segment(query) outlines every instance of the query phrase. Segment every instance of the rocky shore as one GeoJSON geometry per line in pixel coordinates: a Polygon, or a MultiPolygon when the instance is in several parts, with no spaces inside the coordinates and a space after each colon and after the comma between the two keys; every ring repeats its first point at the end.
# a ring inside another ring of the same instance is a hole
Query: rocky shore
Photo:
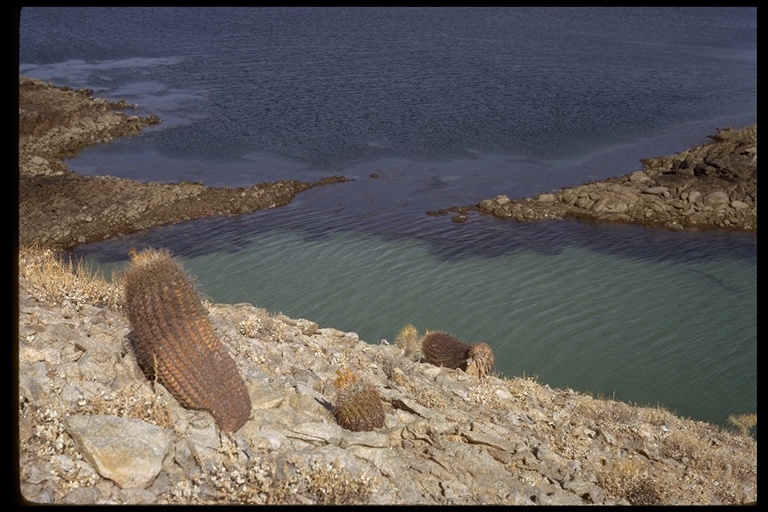
{"type": "Polygon", "coordinates": [[[751,125],[740,129],[726,128],[711,136],[713,142],[688,149],[676,155],[642,160],[643,168],[628,175],[540,194],[534,198],[511,199],[503,194],[473,205],[452,207],[429,213],[433,215],[453,214],[452,221],[465,222],[470,211],[518,221],[540,221],[572,217],[597,221],[630,223],[664,227],[672,230],[693,229],[719,229],[753,231],[757,230],[757,206],[756,183],[757,161],[757,125],[751,125]]]}
{"type": "Polygon", "coordinates": [[[125,102],[112,103],[92,96],[92,91],[61,88],[33,79],[19,77],[19,242],[23,245],[37,244],[64,249],[158,226],[198,218],[222,215],[237,215],[288,204],[297,194],[312,187],[347,181],[344,177],[330,176],[314,183],[287,180],[238,188],[209,188],[199,183],[145,183],[109,176],[83,176],[71,172],[61,160],[74,156],[84,146],[107,142],[117,137],[137,134],[145,127],[160,123],[158,118],[126,115],[123,111],[133,107],[125,102]]]}
{"type": "Polygon", "coordinates": [[[236,433],[222,434],[210,413],[183,409],[162,385],[148,380],[140,370],[127,341],[131,326],[122,312],[69,299],[57,305],[38,301],[28,281],[21,279],[19,339],[19,424],[21,493],[27,500],[45,503],[88,504],[100,503],[169,504],[210,503],[466,504],[570,505],[579,504],[713,504],[742,503],[757,500],[755,440],[705,423],[682,419],[661,408],[646,408],[592,397],[569,389],[555,389],[525,377],[475,379],[464,372],[410,360],[395,343],[371,345],[352,332],[343,332],[305,320],[270,314],[250,304],[208,304],[211,319],[217,334],[235,359],[246,382],[252,405],[251,418],[236,433]],[[352,432],[336,424],[330,411],[338,396],[333,384],[338,372],[347,369],[369,381],[385,399],[384,427],[366,432],[352,432]]]}
{"type": "MultiPolygon", "coordinates": [[[[245,381],[252,406],[250,418],[234,433],[221,433],[210,413],[183,408],[161,384],[144,376],[130,345],[131,329],[119,297],[112,301],[61,279],[40,280],[40,269],[56,259],[56,249],[199,215],[230,214],[283,204],[303,187],[327,184],[265,184],[246,189],[209,189],[198,184],[144,184],[113,178],[78,178],[60,163],[65,152],[119,135],[134,133],[153,119],[131,119],[85,91],[71,91],[20,78],[20,243],[18,291],[18,492],[27,502],[65,504],[508,504],[545,505],[598,504],[755,504],[757,499],[757,442],[750,434],[676,416],[672,411],[597,398],[569,389],[553,389],[531,377],[490,375],[481,379],[458,369],[441,368],[419,360],[394,341],[401,326],[392,326],[391,341],[372,345],[353,333],[268,312],[254,305],[205,303],[214,331],[233,357],[245,381]],[[350,431],[337,424],[331,411],[339,396],[335,382],[345,371],[361,377],[378,391],[384,402],[384,425],[369,431],[350,431]],[[249,195],[262,199],[236,203],[249,195]]],[[[552,205],[565,203],[539,199],[531,202],[552,205]]],[[[748,200],[729,195],[730,202],[748,200]]]]}

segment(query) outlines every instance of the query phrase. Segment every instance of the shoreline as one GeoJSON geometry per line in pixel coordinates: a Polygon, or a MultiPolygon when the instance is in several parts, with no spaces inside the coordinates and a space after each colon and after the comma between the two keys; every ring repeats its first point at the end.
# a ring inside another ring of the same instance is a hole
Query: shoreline
{"type": "MultiPolygon", "coordinates": [[[[146,183],[109,176],[83,176],[70,171],[63,162],[86,146],[108,142],[115,137],[138,135],[144,127],[162,122],[154,116],[142,118],[123,113],[133,107],[124,101],[112,102],[92,97],[92,91],[61,87],[19,76],[19,242],[26,245],[35,244],[67,250],[77,246],[154,227],[199,218],[222,215],[237,215],[285,205],[305,189],[350,181],[343,176],[329,176],[315,182],[286,180],[235,188],[205,186],[198,182],[146,183]]],[[[532,197],[512,200],[502,194],[475,204],[454,206],[425,213],[432,216],[451,214],[453,222],[463,222],[473,213],[520,221],[558,220],[567,217],[604,222],[624,222],[674,229],[712,229],[757,231],[756,201],[757,124],[737,129],[726,128],[710,136],[713,141],[672,155],[642,159],[643,168],[630,174],[587,183],[532,197]]]]}
{"type": "Polygon", "coordinates": [[[311,183],[289,180],[261,183],[239,188],[208,187],[196,182],[166,183],[146,183],[110,176],[85,176],[74,173],[63,164],[63,159],[72,157],[83,147],[108,142],[116,137],[137,135],[144,127],[162,122],[152,115],[144,118],[124,114],[132,106],[124,102],[111,103],[91,96],[91,91],[60,87],[19,76],[19,243],[68,250],[77,246],[155,227],[193,219],[224,215],[237,215],[285,205],[301,192],[314,187],[346,182],[347,178],[332,175],[311,183]]]}
{"type": "Polygon", "coordinates": [[[198,183],[146,184],[110,177],[81,177],[60,164],[61,154],[132,132],[149,120],[133,119],[83,91],[72,91],[20,78],[20,118],[36,120],[32,129],[20,129],[20,244],[41,247],[19,253],[18,308],[18,449],[20,500],[45,504],[458,504],[553,505],[757,504],[757,442],[750,434],[680,417],[660,407],[639,406],[595,397],[569,389],[553,389],[530,378],[489,375],[482,380],[462,370],[440,367],[410,356],[399,343],[370,345],[353,332],[344,332],[306,320],[273,315],[251,304],[204,304],[216,335],[232,355],[245,381],[252,406],[246,423],[234,433],[220,432],[211,413],[182,407],[163,386],[144,375],[131,348],[131,326],[121,305],[105,306],[81,290],[66,288],[54,274],[33,271],[61,248],[194,216],[229,215],[280,206],[307,188],[346,181],[334,176],[316,183],[278,182],[237,189],[211,189],[198,183]],[[339,425],[331,411],[341,398],[336,384],[342,373],[358,375],[381,394],[384,424],[369,431],[351,431],[339,425]],[[55,100],[57,109],[31,108],[21,93],[30,91],[55,100]],[[41,292],[39,285],[55,285],[59,299],[41,292]]]}
{"type": "Polygon", "coordinates": [[[516,221],[547,221],[569,217],[584,220],[637,224],[674,230],[730,230],[755,232],[757,228],[757,124],[740,128],[723,128],[709,137],[711,142],[692,147],[674,155],[641,159],[643,168],[625,175],[584,183],[580,185],[540,194],[534,197],[511,200],[504,194],[471,205],[457,206],[428,212],[432,216],[453,214],[453,222],[465,222],[473,212],[516,221]]]}

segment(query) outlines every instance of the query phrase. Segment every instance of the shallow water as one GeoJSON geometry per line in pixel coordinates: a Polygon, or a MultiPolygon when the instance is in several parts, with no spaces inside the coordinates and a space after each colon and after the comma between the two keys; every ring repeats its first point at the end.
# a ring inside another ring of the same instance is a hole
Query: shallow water
{"type": "Polygon", "coordinates": [[[213,301],[227,303],[248,302],[291,317],[312,319],[321,326],[356,332],[366,343],[393,342],[398,330],[409,322],[423,330],[445,330],[469,341],[485,341],[493,345],[497,371],[505,375],[537,375],[540,381],[556,387],[567,387],[646,405],[660,404],[684,416],[725,424],[727,416],[747,409],[756,402],[756,293],[754,239],[737,235],[670,233],[628,226],[610,227],[566,221],[520,227],[489,219],[479,219],[458,228],[446,219],[430,219],[424,223],[445,224],[423,237],[405,237],[384,233],[374,235],[330,227],[322,229],[259,228],[261,214],[242,217],[236,230],[229,220],[198,221],[79,249],[76,253],[110,268],[121,269],[130,246],[168,246],[197,279],[202,292],[213,301]]]}

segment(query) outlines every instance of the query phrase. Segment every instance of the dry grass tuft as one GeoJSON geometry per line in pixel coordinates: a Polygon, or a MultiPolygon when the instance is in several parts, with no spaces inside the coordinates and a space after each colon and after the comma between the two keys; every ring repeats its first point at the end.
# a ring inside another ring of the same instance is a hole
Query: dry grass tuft
{"type": "Polygon", "coordinates": [[[82,459],[71,437],[66,431],[63,422],[63,416],[55,408],[36,406],[25,406],[20,408],[19,419],[33,426],[29,435],[20,446],[19,457],[19,480],[22,484],[21,492],[26,496],[25,484],[34,480],[34,461],[37,457],[47,460],[60,462],[57,464],[48,464],[49,473],[46,477],[46,485],[50,486],[54,503],[61,503],[63,499],[72,489],[80,487],[93,487],[99,482],[100,477],[93,467],[82,459]]]}
{"type": "Polygon", "coordinates": [[[372,492],[376,486],[373,478],[368,477],[354,478],[346,471],[333,463],[322,464],[318,462],[311,463],[309,472],[305,473],[300,470],[298,465],[293,466],[289,461],[283,465],[278,480],[272,480],[272,485],[268,486],[264,504],[294,504],[349,505],[369,503],[372,492]]]}
{"type": "Polygon", "coordinates": [[[265,455],[244,469],[228,468],[223,465],[215,466],[205,473],[200,474],[191,481],[185,480],[177,483],[170,493],[170,503],[186,504],[193,503],[209,504],[230,503],[280,505],[308,505],[312,504],[331,505],[351,505],[368,503],[378,487],[376,480],[366,475],[355,477],[336,463],[315,461],[310,462],[308,471],[302,470],[305,465],[271,455],[265,455]]]}
{"type": "Polygon", "coordinates": [[[728,418],[728,422],[736,427],[741,435],[746,436],[750,436],[753,428],[757,425],[757,414],[742,414],[740,415],[730,415],[728,418]]]}
{"type": "Polygon", "coordinates": [[[696,465],[700,459],[702,459],[708,449],[707,445],[699,435],[693,432],[682,430],[674,431],[664,439],[662,446],[664,455],[687,465],[696,465]]]}
{"type": "Polygon", "coordinates": [[[538,376],[531,376],[521,375],[523,376],[507,379],[507,387],[510,393],[516,395],[539,394],[542,386],[538,381],[538,376]]]}
{"type": "Polygon", "coordinates": [[[694,480],[698,475],[712,483],[713,495],[705,499],[714,500],[728,504],[742,503],[750,497],[744,493],[744,487],[740,483],[754,480],[756,473],[757,447],[752,438],[747,436],[737,438],[731,433],[706,424],[697,424],[699,429],[673,431],[662,443],[662,455],[678,461],[685,465],[688,469],[686,477],[694,480]],[[732,446],[740,442],[744,450],[734,451],[732,446]],[[744,454],[752,452],[750,456],[744,457],[744,454]]]}
{"type": "Polygon", "coordinates": [[[655,405],[657,406],[641,407],[636,408],[636,410],[640,420],[655,426],[667,425],[675,419],[674,415],[662,405],[655,405]]]}
{"type": "Polygon", "coordinates": [[[594,421],[599,424],[605,423],[629,425],[637,422],[639,418],[639,409],[622,402],[598,399],[591,401],[578,403],[577,411],[584,416],[594,421]]]}
{"type": "Polygon", "coordinates": [[[107,415],[119,417],[140,419],[164,428],[173,428],[174,422],[171,406],[165,393],[159,393],[153,390],[148,384],[143,383],[137,386],[122,387],[115,391],[97,396],[82,399],[79,404],[79,408],[72,412],[79,414],[107,415]]]}
{"type": "Polygon", "coordinates": [[[117,310],[121,309],[124,297],[123,290],[118,276],[113,276],[112,283],[105,278],[102,272],[94,270],[92,266],[80,260],[75,261],[51,250],[34,246],[20,248],[18,259],[19,269],[19,277],[27,280],[27,291],[38,300],[56,305],[67,303],[77,306],[85,304],[117,310]]]}
{"type": "Polygon", "coordinates": [[[281,343],[287,340],[284,323],[279,321],[272,316],[267,310],[260,308],[243,320],[239,322],[239,332],[243,335],[252,338],[281,343]]]}
{"type": "Polygon", "coordinates": [[[664,492],[653,478],[650,471],[648,463],[635,458],[616,458],[608,461],[597,474],[598,483],[610,495],[617,498],[623,498],[633,505],[655,505],[663,503],[662,498],[664,492]]]}
{"type": "Polygon", "coordinates": [[[378,352],[373,355],[373,360],[378,363],[388,379],[395,381],[400,378],[403,372],[407,373],[413,370],[415,363],[403,354],[395,354],[388,352],[378,352]]]}

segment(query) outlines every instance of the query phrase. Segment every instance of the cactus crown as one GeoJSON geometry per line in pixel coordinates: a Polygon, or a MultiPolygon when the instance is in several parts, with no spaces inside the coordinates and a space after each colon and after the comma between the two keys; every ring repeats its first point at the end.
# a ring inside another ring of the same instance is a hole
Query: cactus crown
{"type": "Polygon", "coordinates": [[[418,337],[418,329],[414,325],[410,323],[401,328],[398,334],[396,339],[410,339],[414,337],[418,337]]]}
{"type": "Polygon", "coordinates": [[[412,360],[418,360],[421,354],[421,342],[418,330],[413,324],[406,324],[399,332],[395,340],[395,345],[403,350],[408,358],[412,360]]]}
{"type": "Polygon", "coordinates": [[[337,377],[332,383],[335,388],[341,390],[346,388],[352,384],[360,381],[360,378],[356,375],[352,373],[348,368],[343,370],[336,370],[337,377]]]}

